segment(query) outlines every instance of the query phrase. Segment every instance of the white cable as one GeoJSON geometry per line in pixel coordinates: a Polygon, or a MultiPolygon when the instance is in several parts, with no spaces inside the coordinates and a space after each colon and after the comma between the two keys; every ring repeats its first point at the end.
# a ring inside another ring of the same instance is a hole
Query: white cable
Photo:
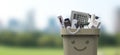
{"type": "Polygon", "coordinates": [[[79,26],[75,32],[70,31],[70,28],[72,27],[68,26],[67,27],[66,29],[68,33],[72,34],[76,34],[80,29],[80,28],[79,26]]]}

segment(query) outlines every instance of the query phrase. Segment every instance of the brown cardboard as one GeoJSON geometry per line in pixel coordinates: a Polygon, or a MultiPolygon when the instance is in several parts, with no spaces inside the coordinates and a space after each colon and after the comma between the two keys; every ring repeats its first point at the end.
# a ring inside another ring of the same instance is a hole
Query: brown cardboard
{"type": "MultiPolygon", "coordinates": [[[[73,35],[74,34],[70,34],[64,29],[62,29],[61,32],[61,34],[63,38],[64,51],[64,55],[97,55],[97,49],[98,39],[99,33],[99,29],[80,29],[80,31],[73,35]]],[[[71,31],[76,31],[72,29],[71,31]]]]}

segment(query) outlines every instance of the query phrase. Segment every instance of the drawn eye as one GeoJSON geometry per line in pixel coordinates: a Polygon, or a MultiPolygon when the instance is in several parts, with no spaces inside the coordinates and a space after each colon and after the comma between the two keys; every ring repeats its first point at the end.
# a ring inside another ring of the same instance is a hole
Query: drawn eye
{"type": "Polygon", "coordinates": [[[88,40],[84,43],[89,44],[89,41],[88,40]]]}
{"type": "Polygon", "coordinates": [[[73,44],[75,44],[75,40],[74,40],[70,42],[73,44]]]}

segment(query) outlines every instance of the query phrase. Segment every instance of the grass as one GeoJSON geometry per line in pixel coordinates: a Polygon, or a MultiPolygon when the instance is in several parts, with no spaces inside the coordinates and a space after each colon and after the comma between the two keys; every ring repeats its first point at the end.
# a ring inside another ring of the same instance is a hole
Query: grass
{"type": "Polygon", "coordinates": [[[0,55],[63,55],[63,50],[59,48],[24,48],[16,47],[12,47],[0,46],[0,55]]]}
{"type": "MultiPolygon", "coordinates": [[[[63,55],[63,49],[61,48],[27,48],[15,47],[1,46],[0,47],[0,55],[63,55]]],[[[116,49],[112,47],[105,47],[103,48],[99,48],[98,53],[98,55],[115,55],[116,51],[115,52],[116,49]]],[[[118,52],[120,52],[119,50],[118,52]]]]}
{"type": "Polygon", "coordinates": [[[98,53],[98,55],[120,55],[120,46],[119,48],[113,47],[102,47],[104,48],[99,48],[98,53]]]}

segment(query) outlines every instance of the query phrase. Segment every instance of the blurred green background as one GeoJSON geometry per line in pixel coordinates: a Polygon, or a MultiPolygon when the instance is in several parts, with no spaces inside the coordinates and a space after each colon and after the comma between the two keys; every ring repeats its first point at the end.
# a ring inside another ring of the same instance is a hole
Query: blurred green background
{"type": "Polygon", "coordinates": [[[94,14],[100,17],[101,24],[99,41],[98,50],[98,55],[120,55],[120,15],[120,6],[119,0],[91,0],[93,1],[89,0],[0,0],[0,55],[64,55],[63,42],[60,32],[61,27],[58,19],[57,18],[58,15],[61,15],[65,18],[70,18],[70,15],[72,10],[84,12],[92,14],[94,14]]]}
{"type": "MultiPolygon", "coordinates": [[[[2,32],[1,30],[0,39],[0,54],[3,55],[63,55],[64,51],[63,49],[62,38],[59,33],[54,34],[52,33],[42,32],[38,31],[26,32],[17,32],[5,30],[3,30],[2,32]]],[[[99,55],[113,55],[118,54],[116,53],[120,51],[118,46],[118,48],[117,49],[118,44],[117,46],[117,40],[119,41],[118,37],[117,39],[116,37],[118,36],[111,35],[101,31],[101,34],[99,38],[98,54],[99,55]]]]}

